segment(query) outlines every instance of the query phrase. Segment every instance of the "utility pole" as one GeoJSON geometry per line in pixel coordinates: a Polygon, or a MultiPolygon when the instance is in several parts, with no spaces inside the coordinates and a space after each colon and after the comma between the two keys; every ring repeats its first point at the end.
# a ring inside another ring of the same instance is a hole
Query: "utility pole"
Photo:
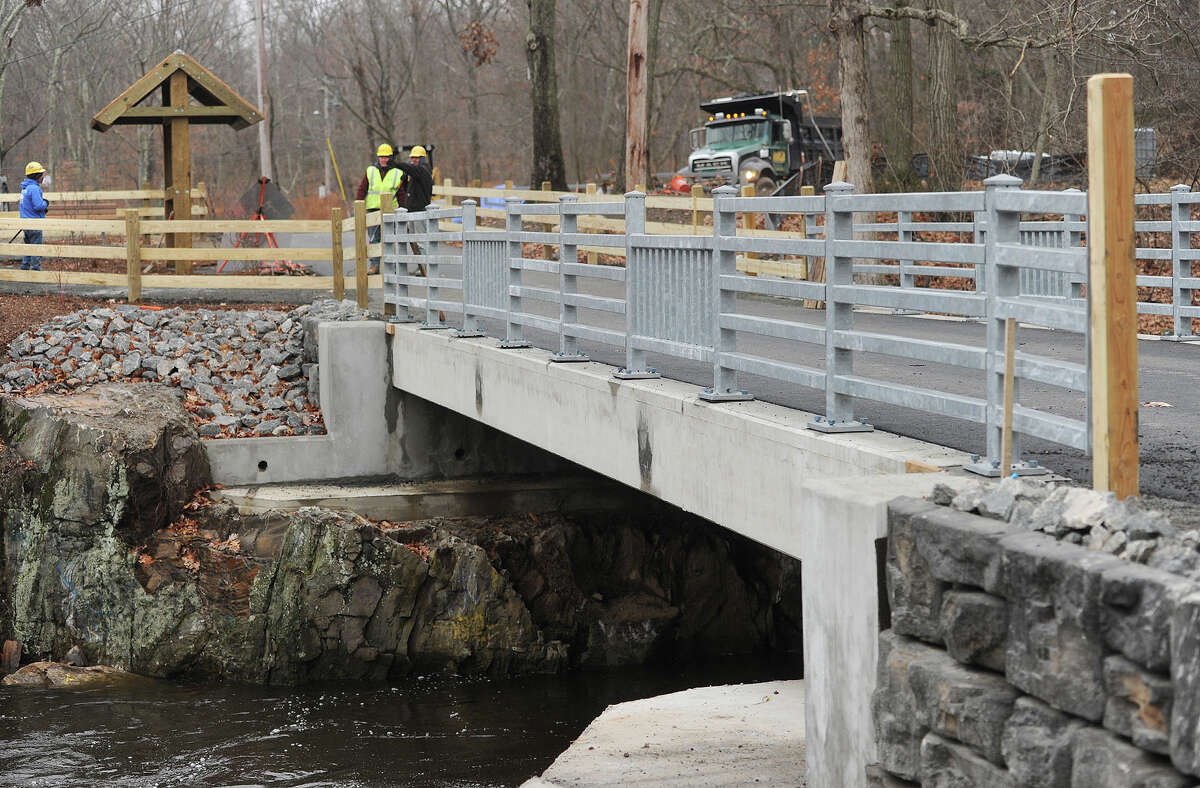
{"type": "Polygon", "coordinates": [[[631,190],[638,185],[645,186],[648,182],[647,120],[648,116],[647,95],[648,73],[647,51],[648,39],[648,0],[630,0],[629,9],[628,42],[625,178],[626,188],[631,190]]]}
{"type": "Polygon", "coordinates": [[[264,89],[265,78],[264,69],[265,60],[264,7],[264,0],[256,0],[256,23],[258,42],[258,46],[256,50],[257,94],[258,107],[264,117],[264,122],[259,123],[260,174],[273,180],[272,159],[269,128],[271,121],[271,111],[266,105],[264,89]]]}

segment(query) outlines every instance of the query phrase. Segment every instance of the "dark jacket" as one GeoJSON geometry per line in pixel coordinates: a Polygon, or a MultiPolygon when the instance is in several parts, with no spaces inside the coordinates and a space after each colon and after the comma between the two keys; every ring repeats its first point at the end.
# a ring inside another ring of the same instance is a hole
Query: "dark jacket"
{"type": "Polygon", "coordinates": [[[395,166],[400,168],[407,176],[404,182],[407,195],[406,207],[409,212],[423,211],[432,200],[433,183],[432,172],[428,164],[428,158],[422,158],[419,164],[415,165],[404,162],[395,161],[395,166]]]}

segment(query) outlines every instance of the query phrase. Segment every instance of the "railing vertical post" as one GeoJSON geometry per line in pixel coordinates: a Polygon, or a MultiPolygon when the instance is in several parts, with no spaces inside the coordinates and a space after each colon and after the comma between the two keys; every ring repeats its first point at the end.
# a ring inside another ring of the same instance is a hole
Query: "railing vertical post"
{"type": "Polygon", "coordinates": [[[1191,233],[1182,229],[1182,223],[1189,220],[1191,203],[1184,203],[1181,198],[1190,192],[1190,186],[1181,184],[1171,187],[1172,265],[1173,334],[1175,339],[1193,336],[1192,319],[1181,314],[1182,307],[1191,306],[1193,290],[1182,286],[1183,279],[1191,277],[1193,262],[1184,256],[1186,251],[1191,250],[1191,233]]]}
{"type": "MultiPolygon", "coordinates": [[[[1073,223],[1084,222],[1086,215],[1074,214],[1064,214],[1064,221],[1065,227],[1062,238],[1062,246],[1066,248],[1079,249],[1083,243],[1083,231],[1069,227],[1073,223]]],[[[1066,296],[1072,299],[1080,299],[1084,298],[1083,287],[1084,281],[1076,277],[1068,281],[1066,296]]],[[[1064,193],[1081,194],[1080,190],[1076,188],[1063,189],[1064,193]]]]}
{"type": "Polygon", "coordinates": [[[854,432],[871,431],[874,427],[854,419],[853,397],[839,391],[839,378],[853,374],[853,351],[838,346],[838,332],[853,330],[853,300],[844,298],[839,291],[852,285],[854,258],[841,253],[840,243],[854,238],[854,215],[852,202],[854,186],[838,181],[825,186],[826,204],[825,229],[826,319],[825,390],[826,414],[808,423],[808,428],[823,432],[854,432]]]}
{"type": "Polygon", "coordinates": [[[331,260],[333,284],[333,298],[339,302],[344,298],[344,277],[342,211],[340,206],[331,207],[331,260]]]}
{"type": "Polygon", "coordinates": [[[367,234],[365,201],[359,200],[354,202],[355,259],[356,267],[356,297],[359,308],[367,308],[367,234]]]}
{"type": "Polygon", "coordinates": [[[1088,79],[1089,244],[1090,256],[1089,294],[1091,331],[1093,488],[1114,492],[1119,499],[1139,494],[1137,299],[1134,240],[1134,160],[1132,94],[1132,77],[1127,74],[1096,74],[1088,79]]]}
{"type": "Polygon", "coordinates": [[[426,291],[426,317],[421,326],[422,329],[444,329],[451,328],[444,321],[444,313],[435,305],[440,298],[440,289],[437,283],[440,273],[439,257],[441,253],[441,242],[433,239],[440,230],[439,220],[428,215],[432,211],[436,209],[431,205],[425,208],[425,218],[420,221],[422,233],[428,237],[433,236],[426,243],[427,252],[425,265],[427,286],[426,291]]]}
{"type": "Polygon", "coordinates": [[[132,304],[141,304],[141,246],[140,213],[139,209],[134,208],[125,210],[126,234],[128,302],[132,304]]]}
{"type": "Polygon", "coordinates": [[[523,283],[522,264],[523,253],[521,235],[523,231],[522,216],[520,212],[521,200],[508,197],[506,201],[506,228],[507,252],[505,260],[505,269],[508,292],[506,314],[506,338],[499,345],[504,348],[521,348],[530,347],[523,337],[523,324],[515,319],[522,309],[522,299],[518,292],[523,283]]]}
{"type": "MultiPolygon", "coordinates": [[[[543,252],[543,259],[548,260],[553,259],[554,247],[549,244],[543,244],[542,248],[543,252]]],[[[552,192],[552,185],[550,181],[543,181],[541,184],[541,191],[546,192],[552,192]]]]}
{"type": "MultiPolygon", "coordinates": [[[[914,239],[914,233],[912,229],[912,211],[899,211],[897,215],[897,240],[902,243],[912,243],[914,239]]],[[[914,260],[901,258],[897,261],[900,268],[900,288],[915,288],[915,277],[913,273],[914,260]]]]}
{"type": "MultiPolygon", "coordinates": [[[[1001,474],[1003,438],[1003,409],[1005,397],[1005,353],[1006,321],[1000,310],[1001,298],[1015,298],[1020,292],[1019,270],[1010,266],[999,267],[996,262],[998,244],[1020,242],[1020,213],[998,210],[995,197],[1000,191],[1018,189],[1022,180],[1003,173],[984,180],[987,224],[983,277],[986,296],[986,342],[985,373],[987,402],[985,419],[987,462],[970,468],[975,472],[996,476],[1001,474]]],[[[1013,470],[1021,470],[1017,461],[1020,452],[1018,437],[1015,433],[1012,437],[1012,450],[1009,458],[1013,470]]],[[[1013,399],[1016,400],[1018,381],[1013,377],[1013,399]]]]}
{"type": "Polygon", "coordinates": [[[578,293],[577,275],[569,272],[569,266],[578,264],[577,244],[567,242],[566,236],[577,232],[578,222],[577,214],[565,211],[570,206],[578,203],[578,196],[574,194],[565,194],[560,196],[559,255],[559,291],[560,305],[559,328],[559,350],[551,355],[550,362],[582,362],[591,360],[587,355],[579,351],[577,338],[569,332],[568,327],[578,322],[577,307],[569,302],[572,296],[578,293]]]}
{"type": "Polygon", "coordinates": [[[737,371],[722,364],[722,355],[736,351],[737,331],[722,327],[722,316],[736,312],[736,293],[722,288],[722,275],[736,275],[736,252],[728,247],[727,239],[736,236],[736,211],[727,209],[727,200],[738,193],[734,187],[726,185],[714,190],[713,227],[713,245],[711,265],[713,282],[713,307],[710,313],[713,342],[713,386],[704,390],[699,396],[704,401],[742,401],[754,399],[747,391],[738,388],[737,371]]]}
{"type": "Polygon", "coordinates": [[[625,194],[626,288],[625,310],[626,326],[626,365],[613,374],[619,379],[644,379],[661,377],[657,370],[646,366],[645,351],[636,347],[635,334],[642,324],[638,319],[643,293],[638,281],[641,275],[642,258],[636,251],[635,237],[645,234],[646,194],[637,190],[625,194]]]}
{"type": "Polygon", "coordinates": [[[470,310],[475,287],[479,284],[476,278],[478,274],[477,247],[474,241],[467,237],[477,229],[477,202],[472,199],[463,199],[462,204],[462,283],[463,327],[454,334],[459,337],[478,337],[483,335],[478,326],[477,316],[470,310]]]}
{"type": "MultiPolygon", "coordinates": [[[[410,302],[409,263],[405,258],[411,256],[410,244],[401,238],[410,232],[411,220],[407,218],[408,210],[400,206],[391,213],[391,229],[394,240],[392,257],[389,265],[388,255],[381,249],[381,271],[383,272],[385,292],[391,291],[396,308],[395,314],[389,315],[388,321],[398,323],[407,323],[416,322],[410,302]],[[392,280],[389,288],[389,276],[392,280]]],[[[381,243],[387,230],[386,224],[381,224],[381,243]]]]}

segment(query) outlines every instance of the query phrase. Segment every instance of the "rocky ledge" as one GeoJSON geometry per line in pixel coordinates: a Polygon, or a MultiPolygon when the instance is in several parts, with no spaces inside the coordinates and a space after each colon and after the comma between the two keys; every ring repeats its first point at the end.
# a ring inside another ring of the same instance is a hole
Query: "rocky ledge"
{"type": "Polygon", "coordinates": [[[27,395],[45,392],[65,393],[111,382],[160,382],[181,390],[201,438],[325,434],[317,394],[316,359],[316,323],[325,320],[362,320],[368,315],[350,303],[323,299],[290,311],[151,308],[121,305],[59,316],[17,337],[8,348],[8,360],[0,365],[0,391],[27,395]]]}
{"type": "Polygon", "coordinates": [[[18,641],[31,658],[60,658],[77,646],[85,660],[155,677],[201,676],[280,685],[335,678],[384,679],[420,669],[501,675],[763,650],[799,648],[799,563],[663,506],[630,516],[533,516],[391,523],[311,507],[292,514],[243,515],[200,494],[210,485],[203,449],[175,391],[155,384],[107,385],[71,396],[0,397],[0,640],[18,641]]]}

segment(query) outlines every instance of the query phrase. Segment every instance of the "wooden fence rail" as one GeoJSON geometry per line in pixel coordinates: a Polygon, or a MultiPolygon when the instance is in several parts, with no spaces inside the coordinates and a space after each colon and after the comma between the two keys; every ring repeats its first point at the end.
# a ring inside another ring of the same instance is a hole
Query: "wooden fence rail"
{"type": "MultiPolygon", "coordinates": [[[[19,235],[22,229],[42,229],[48,237],[91,240],[100,235],[101,243],[0,243],[0,255],[10,257],[28,255],[50,258],[66,258],[127,261],[125,273],[0,269],[0,282],[113,287],[125,288],[130,303],[140,303],[143,289],[222,290],[329,291],[339,300],[344,293],[342,232],[354,231],[355,291],[357,304],[365,309],[370,288],[382,288],[382,276],[368,274],[368,258],[381,255],[382,244],[367,244],[367,228],[381,225],[379,212],[367,214],[360,200],[353,215],[343,221],[341,208],[333,208],[329,220],[256,220],[145,219],[145,206],[125,208],[119,219],[36,219],[0,218],[0,233],[19,235]],[[333,276],[222,275],[204,274],[146,274],[143,264],[158,261],[215,262],[224,261],[264,261],[283,259],[302,261],[331,260],[333,276]],[[211,247],[170,248],[146,244],[146,236],[175,233],[215,234],[219,233],[320,233],[321,244],[298,248],[211,247]]],[[[161,190],[141,190],[125,192],[101,192],[106,198],[137,199],[161,197],[161,190]]],[[[56,192],[46,194],[52,200],[56,192]]]]}

